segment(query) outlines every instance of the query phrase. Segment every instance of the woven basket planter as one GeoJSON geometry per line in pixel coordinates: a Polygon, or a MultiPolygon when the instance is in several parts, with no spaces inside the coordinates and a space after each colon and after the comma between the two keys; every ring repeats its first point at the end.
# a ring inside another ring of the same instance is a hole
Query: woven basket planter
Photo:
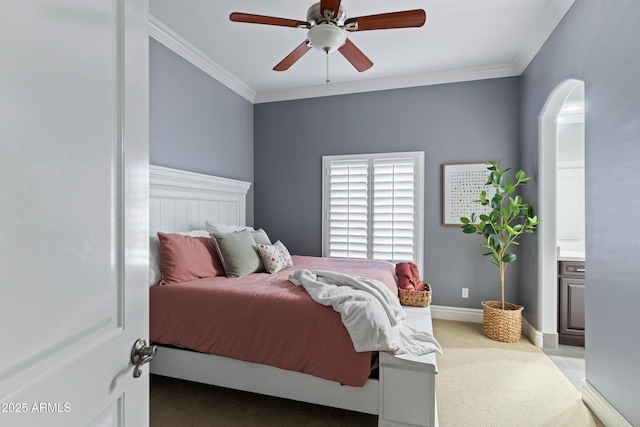
{"type": "Polygon", "coordinates": [[[483,311],[483,327],[485,336],[496,341],[511,343],[520,341],[522,329],[522,311],[524,307],[522,306],[506,302],[504,305],[505,309],[503,311],[501,301],[482,301],[483,311]]]}

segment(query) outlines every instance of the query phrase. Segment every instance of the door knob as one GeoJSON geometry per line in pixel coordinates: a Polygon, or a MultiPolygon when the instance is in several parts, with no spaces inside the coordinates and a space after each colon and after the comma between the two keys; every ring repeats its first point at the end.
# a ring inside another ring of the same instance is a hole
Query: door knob
{"type": "Polygon", "coordinates": [[[142,373],[141,370],[142,365],[152,360],[157,352],[157,345],[148,346],[144,339],[138,339],[134,344],[132,348],[130,360],[135,366],[133,373],[133,377],[136,378],[140,377],[142,373]]]}

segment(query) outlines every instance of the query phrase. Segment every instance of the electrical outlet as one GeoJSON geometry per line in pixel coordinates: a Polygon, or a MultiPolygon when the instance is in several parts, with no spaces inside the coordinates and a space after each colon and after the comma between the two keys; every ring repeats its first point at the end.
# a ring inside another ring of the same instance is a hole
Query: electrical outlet
{"type": "Polygon", "coordinates": [[[462,288],[462,298],[469,298],[469,289],[467,288],[462,288]]]}

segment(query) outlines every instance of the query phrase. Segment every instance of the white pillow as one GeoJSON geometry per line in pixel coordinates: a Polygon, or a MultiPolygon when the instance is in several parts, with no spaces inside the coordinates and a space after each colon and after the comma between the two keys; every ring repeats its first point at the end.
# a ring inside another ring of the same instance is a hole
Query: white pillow
{"type": "Polygon", "coordinates": [[[278,240],[274,245],[258,244],[258,249],[265,268],[270,274],[276,273],[286,268],[293,266],[293,262],[290,254],[287,248],[278,240]]]}
{"type": "Polygon", "coordinates": [[[233,224],[215,223],[217,222],[206,221],[205,226],[206,230],[211,234],[216,233],[216,234],[225,233],[231,233],[243,230],[245,229],[251,231],[255,231],[254,227],[246,226],[242,226],[233,224]]]}
{"type": "MultiPolygon", "coordinates": [[[[159,240],[157,234],[155,234],[150,236],[149,249],[149,287],[153,286],[159,283],[162,277],[160,266],[161,261],[160,257],[159,240]]],[[[176,234],[186,235],[192,237],[210,237],[209,231],[204,230],[195,230],[187,232],[177,232],[176,234]]]]}

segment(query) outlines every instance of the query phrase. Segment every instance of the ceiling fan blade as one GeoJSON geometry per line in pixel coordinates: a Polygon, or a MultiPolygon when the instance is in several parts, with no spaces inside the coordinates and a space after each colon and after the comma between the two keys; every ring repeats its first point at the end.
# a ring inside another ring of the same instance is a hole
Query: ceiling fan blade
{"type": "Polygon", "coordinates": [[[272,69],[275,71],[284,71],[288,69],[296,62],[307,52],[311,49],[308,40],[306,40],[297,47],[279,63],[272,69]]]}
{"type": "Polygon", "coordinates": [[[320,10],[323,16],[324,16],[324,12],[325,10],[329,10],[333,11],[333,16],[332,14],[331,18],[336,17],[339,10],[341,4],[341,0],[321,0],[320,5],[320,10]]]}
{"type": "Polygon", "coordinates": [[[265,16],[261,15],[249,14],[237,12],[232,12],[229,17],[230,21],[259,24],[298,28],[309,28],[311,25],[307,22],[284,18],[265,16]]]}
{"type": "Polygon", "coordinates": [[[420,9],[406,11],[396,12],[358,17],[347,19],[344,24],[344,28],[349,31],[361,31],[387,29],[417,27],[421,27],[426,22],[426,14],[424,10],[420,9]]]}
{"type": "Polygon", "coordinates": [[[344,45],[338,49],[341,54],[360,72],[366,71],[373,66],[373,62],[358,48],[348,39],[347,39],[344,45]]]}

